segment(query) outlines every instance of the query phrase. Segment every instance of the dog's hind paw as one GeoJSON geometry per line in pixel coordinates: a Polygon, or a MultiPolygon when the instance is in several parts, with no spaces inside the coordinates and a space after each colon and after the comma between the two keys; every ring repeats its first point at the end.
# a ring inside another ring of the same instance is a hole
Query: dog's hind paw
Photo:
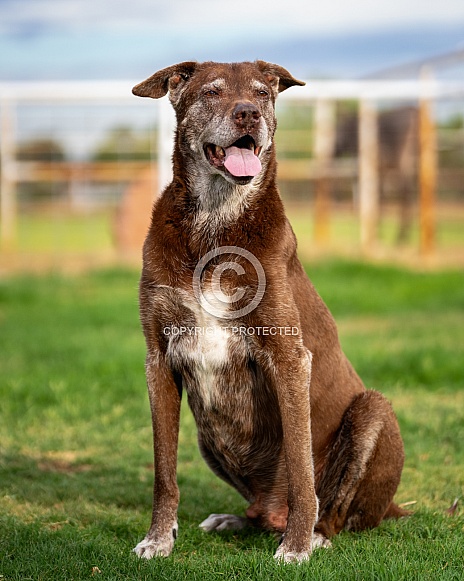
{"type": "Polygon", "coordinates": [[[212,514],[198,526],[207,532],[231,530],[239,530],[245,528],[249,523],[248,518],[227,514],[212,514]]]}
{"type": "Polygon", "coordinates": [[[312,543],[312,550],[319,548],[331,548],[332,544],[330,540],[322,534],[317,532],[313,532],[312,543]]]}
{"type": "Polygon", "coordinates": [[[150,559],[157,556],[167,557],[171,554],[177,534],[178,528],[176,524],[172,530],[171,534],[169,534],[157,539],[153,538],[148,534],[133,550],[139,558],[150,559]]]}

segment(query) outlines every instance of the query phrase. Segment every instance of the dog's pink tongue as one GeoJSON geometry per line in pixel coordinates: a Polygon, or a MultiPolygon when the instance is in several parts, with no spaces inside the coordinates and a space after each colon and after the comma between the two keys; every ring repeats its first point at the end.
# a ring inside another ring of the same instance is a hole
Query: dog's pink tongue
{"type": "Polygon", "coordinates": [[[232,146],[225,149],[226,155],[224,163],[227,170],[233,175],[237,177],[246,176],[256,176],[262,169],[261,163],[259,159],[252,150],[239,148],[234,146],[232,146]]]}

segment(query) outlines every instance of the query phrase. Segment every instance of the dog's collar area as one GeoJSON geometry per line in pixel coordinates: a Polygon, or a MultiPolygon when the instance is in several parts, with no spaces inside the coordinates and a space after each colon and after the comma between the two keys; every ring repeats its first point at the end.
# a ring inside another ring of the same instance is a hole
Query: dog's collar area
{"type": "Polygon", "coordinates": [[[248,182],[261,171],[261,164],[259,157],[262,150],[262,146],[257,146],[254,140],[249,134],[242,137],[227,147],[223,147],[212,143],[208,143],[203,146],[206,158],[212,166],[228,174],[237,180],[242,180],[249,177],[248,182]]]}

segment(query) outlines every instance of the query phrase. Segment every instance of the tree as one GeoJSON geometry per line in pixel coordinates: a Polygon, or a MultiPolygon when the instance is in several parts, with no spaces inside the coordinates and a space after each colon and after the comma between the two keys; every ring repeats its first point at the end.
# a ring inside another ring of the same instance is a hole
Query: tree
{"type": "Polygon", "coordinates": [[[150,137],[146,131],[142,134],[137,133],[131,128],[127,126],[117,126],[110,130],[108,134],[104,139],[97,147],[95,153],[91,156],[94,161],[143,160],[150,160],[152,153],[151,149],[150,137]]]}

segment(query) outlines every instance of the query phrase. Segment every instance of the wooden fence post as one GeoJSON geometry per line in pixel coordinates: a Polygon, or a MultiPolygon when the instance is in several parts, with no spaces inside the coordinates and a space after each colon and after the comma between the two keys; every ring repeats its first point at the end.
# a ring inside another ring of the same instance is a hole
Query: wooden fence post
{"type": "Polygon", "coordinates": [[[379,187],[378,164],[378,123],[376,107],[371,101],[361,100],[359,106],[359,195],[360,229],[361,248],[364,254],[370,254],[377,239],[377,234],[379,214],[379,187]]]}
{"type": "MultiPolygon", "coordinates": [[[[419,163],[419,188],[420,192],[419,199],[420,208],[419,212],[420,230],[420,251],[423,257],[430,256],[435,249],[436,235],[436,197],[437,161],[436,130],[432,110],[432,104],[428,96],[422,96],[419,103],[419,142],[420,146],[419,163]]],[[[425,84],[433,78],[429,69],[425,66],[421,72],[421,79],[425,84]]]]}
{"type": "Polygon", "coordinates": [[[2,249],[7,250],[15,246],[17,235],[17,214],[16,191],[15,136],[15,109],[12,102],[3,101],[0,106],[0,169],[1,173],[0,192],[0,244],[2,249]]]}
{"type": "Polygon", "coordinates": [[[334,151],[335,139],[335,105],[332,100],[322,99],[317,99],[315,109],[315,124],[314,153],[317,164],[318,175],[315,186],[314,225],[314,236],[317,243],[323,244],[328,241],[330,233],[330,193],[331,191],[329,170],[334,151]]]}

